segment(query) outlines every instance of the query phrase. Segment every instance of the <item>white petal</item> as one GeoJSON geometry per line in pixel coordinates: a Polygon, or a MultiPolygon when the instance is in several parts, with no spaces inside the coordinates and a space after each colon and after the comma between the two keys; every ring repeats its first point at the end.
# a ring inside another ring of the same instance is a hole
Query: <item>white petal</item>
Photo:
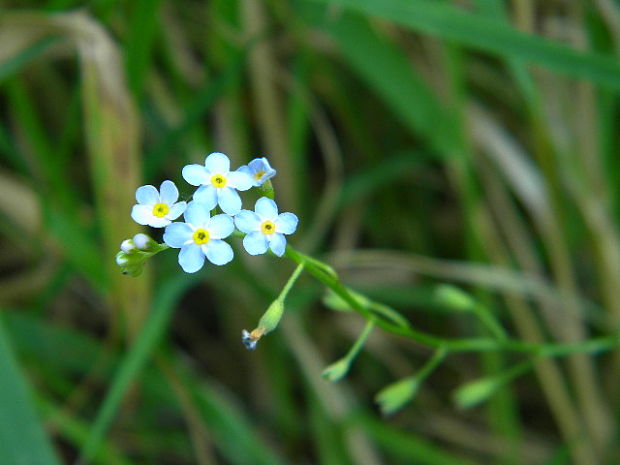
{"type": "Polygon", "coordinates": [[[162,182],[160,189],[160,193],[159,197],[161,202],[166,204],[169,206],[173,204],[178,200],[179,194],[178,190],[174,182],[167,180],[162,182]]]}
{"type": "Polygon", "coordinates": [[[187,203],[183,201],[173,204],[170,208],[170,209],[168,213],[165,217],[169,220],[174,220],[178,218],[185,211],[187,207],[187,203]]]}
{"type": "Polygon", "coordinates": [[[215,152],[207,156],[205,160],[205,168],[209,174],[227,174],[230,170],[230,162],[229,158],[224,153],[215,152]]]}
{"type": "Polygon", "coordinates": [[[276,228],[276,233],[290,234],[294,233],[297,227],[298,223],[298,218],[295,214],[286,212],[279,215],[275,222],[276,228]]]}
{"type": "Polygon", "coordinates": [[[247,210],[242,210],[235,216],[234,220],[236,227],[242,232],[246,233],[250,233],[254,231],[259,231],[261,222],[259,217],[254,212],[247,210]]]}
{"type": "Polygon", "coordinates": [[[251,255],[256,255],[263,254],[268,250],[269,244],[266,238],[262,233],[258,232],[252,232],[245,236],[243,240],[243,245],[247,252],[251,255]]]}
{"type": "Polygon", "coordinates": [[[280,257],[284,254],[286,247],[286,237],[282,234],[277,233],[272,235],[269,241],[269,246],[275,255],[280,257]]]}
{"type": "Polygon", "coordinates": [[[205,228],[210,232],[212,239],[222,239],[228,237],[234,230],[234,224],[233,220],[229,215],[223,214],[219,214],[212,217],[209,221],[205,228]]]}
{"type": "Polygon", "coordinates": [[[230,215],[236,215],[241,209],[241,199],[238,193],[234,189],[227,187],[217,189],[218,203],[219,205],[224,212],[230,215]]]}
{"type": "Polygon", "coordinates": [[[154,186],[150,185],[140,186],[136,191],[136,199],[139,204],[148,205],[153,205],[159,201],[159,194],[157,190],[154,186]]]}
{"type": "Polygon", "coordinates": [[[176,222],[171,224],[167,226],[163,238],[164,242],[169,246],[175,248],[179,248],[183,247],[188,240],[191,240],[193,231],[191,227],[185,223],[176,222]]]}
{"type": "Polygon", "coordinates": [[[233,259],[234,255],[233,251],[230,245],[223,241],[218,239],[210,240],[207,245],[203,246],[203,252],[206,247],[206,256],[210,262],[216,265],[223,265],[229,263],[233,259]]]}
{"type": "Polygon", "coordinates": [[[186,165],[182,170],[182,175],[185,180],[191,185],[195,186],[199,186],[203,184],[207,184],[210,182],[210,178],[203,165],[193,164],[191,165],[186,165]]]}
{"type": "Polygon", "coordinates": [[[244,171],[237,170],[228,174],[228,185],[240,191],[245,191],[249,189],[253,186],[253,177],[248,173],[244,171]]]}
{"type": "Polygon", "coordinates": [[[273,200],[266,197],[262,197],[258,199],[255,205],[255,209],[256,213],[260,216],[262,220],[270,220],[275,221],[278,216],[278,211],[276,203],[273,200]]]}
{"type": "Polygon", "coordinates": [[[193,196],[195,201],[204,204],[207,209],[212,210],[217,204],[217,193],[216,189],[210,185],[203,185],[197,189],[193,196]]]}
{"type": "Polygon", "coordinates": [[[131,216],[133,220],[137,223],[141,225],[148,225],[151,221],[155,217],[152,212],[153,208],[152,206],[142,205],[134,205],[132,209],[131,216]]]}
{"type": "Polygon", "coordinates": [[[193,201],[188,204],[186,211],[185,209],[184,217],[187,223],[188,223],[195,227],[201,227],[207,223],[210,217],[210,212],[208,208],[201,202],[197,201],[193,201]]]}
{"type": "Polygon", "coordinates": [[[185,272],[189,273],[193,273],[201,269],[203,266],[205,258],[202,250],[200,246],[196,244],[192,243],[182,247],[178,259],[179,263],[185,272]]]}

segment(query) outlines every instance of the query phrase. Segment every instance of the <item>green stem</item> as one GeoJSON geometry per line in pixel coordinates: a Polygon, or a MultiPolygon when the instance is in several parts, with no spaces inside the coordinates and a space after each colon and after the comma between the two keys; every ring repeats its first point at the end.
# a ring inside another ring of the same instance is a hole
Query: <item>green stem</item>
{"type": "Polygon", "coordinates": [[[357,339],[354,344],[347,353],[344,358],[350,364],[356,357],[364,345],[368,337],[374,328],[375,326],[375,319],[369,319],[366,324],[362,332],[357,339]]]}
{"type": "Polygon", "coordinates": [[[305,263],[299,263],[280,293],[278,297],[279,300],[284,301],[286,298],[290,290],[298,278],[305,267],[305,263]]]}
{"type": "Polygon", "coordinates": [[[542,357],[560,357],[576,353],[591,353],[609,350],[620,345],[620,337],[617,335],[610,337],[595,338],[575,343],[557,344],[539,344],[510,339],[481,338],[449,339],[439,337],[416,330],[408,326],[402,326],[383,319],[376,319],[375,315],[354,298],[344,286],[338,281],[338,277],[331,267],[303,254],[288,246],[285,255],[298,264],[304,266],[307,271],[324,284],[345,301],[356,311],[367,319],[375,319],[376,325],[391,333],[411,339],[428,346],[437,348],[441,347],[451,352],[475,352],[508,351],[537,354],[542,357]]]}
{"type": "Polygon", "coordinates": [[[508,339],[508,335],[504,329],[499,323],[492,313],[489,308],[484,305],[479,303],[475,303],[473,307],[474,312],[481,322],[489,331],[493,335],[498,339],[503,340],[508,339]]]}
{"type": "Polygon", "coordinates": [[[446,347],[439,346],[435,352],[432,357],[415,376],[421,381],[425,380],[438,366],[445,358],[449,352],[446,347]]]}

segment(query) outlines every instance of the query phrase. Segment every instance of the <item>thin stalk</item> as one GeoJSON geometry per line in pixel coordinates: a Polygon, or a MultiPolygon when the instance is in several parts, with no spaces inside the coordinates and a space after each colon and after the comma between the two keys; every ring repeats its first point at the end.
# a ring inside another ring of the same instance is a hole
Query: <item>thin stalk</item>
{"type": "MultiPolygon", "coordinates": [[[[396,324],[384,319],[376,319],[376,325],[394,334],[406,337],[427,346],[438,348],[443,347],[451,352],[471,352],[508,351],[538,354],[545,357],[558,357],[578,353],[595,353],[610,350],[620,345],[620,336],[595,338],[575,343],[555,344],[536,344],[512,339],[500,340],[489,338],[478,338],[448,339],[435,336],[409,327],[396,324]]],[[[306,270],[349,304],[356,311],[367,319],[375,318],[375,314],[365,307],[332,275],[327,274],[314,263],[307,261],[305,256],[289,246],[285,255],[300,265],[304,265],[306,270]]]]}

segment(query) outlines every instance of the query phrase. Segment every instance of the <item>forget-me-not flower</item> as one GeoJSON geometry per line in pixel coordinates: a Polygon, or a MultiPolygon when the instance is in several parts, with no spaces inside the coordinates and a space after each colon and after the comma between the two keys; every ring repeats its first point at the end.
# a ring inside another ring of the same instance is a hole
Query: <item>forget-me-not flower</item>
{"type": "Polygon", "coordinates": [[[240,167],[238,171],[242,171],[247,173],[251,176],[254,188],[262,185],[266,181],[276,175],[276,171],[270,165],[266,157],[261,158],[257,158],[251,161],[246,165],[240,167]]]}
{"type": "Polygon", "coordinates": [[[179,217],[186,209],[186,202],[177,202],[179,195],[178,189],[172,181],[167,180],[161,183],[159,192],[153,185],[147,185],[139,187],[136,191],[136,200],[139,203],[132,208],[131,216],[133,220],[142,225],[148,225],[157,228],[161,228],[166,226],[179,217]]]}
{"type": "Polygon", "coordinates": [[[200,270],[203,266],[205,257],[212,263],[216,265],[223,265],[230,262],[233,257],[233,251],[230,245],[222,240],[234,232],[234,221],[229,215],[221,214],[210,217],[210,209],[201,202],[193,201],[188,206],[184,214],[185,223],[177,222],[171,224],[166,227],[163,239],[168,246],[181,249],[178,258],[179,263],[185,272],[192,273],[200,270]]]}
{"type": "Polygon", "coordinates": [[[280,257],[284,254],[286,246],[286,239],[283,235],[288,235],[294,233],[297,227],[298,219],[296,215],[292,213],[286,213],[278,214],[278,209],[276,203],[272,200],[266,197],[262,197],[255,203],[255,211],[243,210],[235,217],[235,224],[240,231],[246,233],[243,242],[244,247],[249,254],[254,255],[264,254],[270,247],[274,254],[280,257]]]}
{"type": "Polygon", "coordinates": [[[194,199],[204,204],[209,210],[218,205],[226,214],[235,215],[241,210],[241,199],[237,191],[245,191],[252,187],[252,178],[247,172],[239,170],[230,172],[230,159],[223,153],[215,152],[206,157],[204,166],[196,164],[186,165],[182,171],[183,178],[190,184],[194,186],[200,186],[194,194],[194,199]]]}

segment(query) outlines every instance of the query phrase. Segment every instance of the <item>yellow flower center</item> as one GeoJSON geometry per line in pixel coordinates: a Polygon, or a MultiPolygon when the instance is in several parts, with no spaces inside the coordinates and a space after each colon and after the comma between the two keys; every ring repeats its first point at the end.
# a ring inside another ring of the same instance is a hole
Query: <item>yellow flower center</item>
{"type": "Polygon", "coordinates": [[[154,205],[153,210],[152,212],[154,216],[161,218],[165,216],[165,215],[169,213],[169,208],[167,204],[163,203],[158,203],[154,205]]]}
{"type": "Polygon", "coordinates": [[[210,233],[207,231],[203,229],[197,229],[193,234],[193,239],[196,244],[201,245],[208,243],[210,240],[210,233]]]}
{"type": "Polygon", "coordinates": [[[277,231],[276,230],[275,224],[271,221],[267,220],[268,221],[264,221],[261,225],[261,230],[263,234],[273,234],[277,231]]]}
{"type": "Polygon", "coordinates": [[[260,180],[265,175],[266,171],[262,170],[261,171],[257,171],[254,175],[255,180],[260,180]]]}
{"type": "Polygon", "coordinates": [[[222,188],[226,186],[227,184],[227,178],[220,174],[217,174],[211,177],[211,183],[214,187],[218,188],[222,188]]]}

